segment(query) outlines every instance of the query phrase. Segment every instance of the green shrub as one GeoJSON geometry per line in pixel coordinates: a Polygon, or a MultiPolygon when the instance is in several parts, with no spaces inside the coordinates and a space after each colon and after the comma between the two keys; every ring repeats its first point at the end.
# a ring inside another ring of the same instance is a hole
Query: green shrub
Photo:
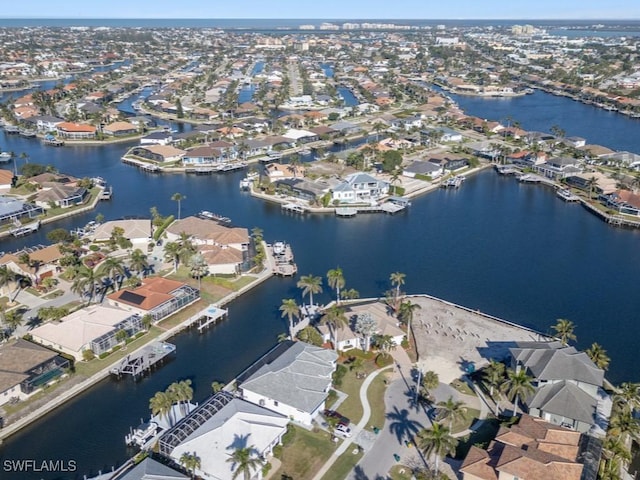
{"type": "Polygon", "coordinates": [[[158,241],[166,229],[174,220],[174,216],[170,214],[164,221],[160,227],[154,232],[153,237],[154,241],[158,241]]]}
{"type": "Polygon", "coordinates": [[[103,359],[109,356],[110,354],[110,352],[104,352],[99,355],[99,359],[103,359]]]}
{"type": "Polygon", "coordinates": [[[97,245],[96,245],[93,244],[89,246],[89,249],[94,252],[96,252],[100,250],[100,247],[97,245]]]}
{"type": "Polygon", "coordinates": [[[378,367],[381,368],[385,367],[392,364],[393,362],[393,357],[389,354],[381,353],[376,356],[375,362],[378,367]]]}
{"type": "Polygon", "coordinates": [[[428,175],[420,174],[416,174],[415,177],[417,179],[425,181],[430,182],[432,181],[432,177],[428,175]]]}
{"type": "Polygon", "coordinates": [[[281,442],[283,446],[286,446],[290,444],[294,441],[296,436],[296,432],[294,428],[289,423],[287,426],[287,431],[282,437],[282,438],[281,442]]]}
{"type": "Polygon", "coordinates": [[[342,381],[348,370],[346,366],[339,364],[336,369],[336,370],[333,374],[333,382],[334,386],[339,387],[342,385],[342,381]]]}
{"type": "Polygon", "coordinates": [[[112,349],[112,353],[117,351],[121,349],[122,347],[122,345],[118,344],[119,345],[115,345],[112,349]]]}
{"type": "Polygon", "coordinates": [[[274,446],[272,451],[275,458],[282,458],[283,446],[281,445],[277,445],[275,446],[274,446]]]}
{"type": "Polygon", "coordinates": [[[262,476],[265,477],[267,476],[272,467],[272,463],[268,462],[262,467],[262,476]]]}

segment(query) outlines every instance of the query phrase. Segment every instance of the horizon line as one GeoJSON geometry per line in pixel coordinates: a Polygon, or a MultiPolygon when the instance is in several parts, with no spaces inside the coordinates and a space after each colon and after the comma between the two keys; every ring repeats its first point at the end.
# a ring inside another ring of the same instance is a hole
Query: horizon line
{"type": "Polygon", "coordinates": [[[0,17],[0,22],[3,20],[57,20],[61,19],[76,20],[396,20],[419,21],[434,21],[487,20],[501,20],[560,21],[640,21],[640,17],[629,18],[601,17],[555,17],[546,18],[542,17],[538,18],[516,17],[475,17],[443,18],[414,18],[392,17],[212,17],[208,18],[196,17],[95,17],[89,16],[85,17],[63,16],[31,17],[17,16],[0,17]]]}

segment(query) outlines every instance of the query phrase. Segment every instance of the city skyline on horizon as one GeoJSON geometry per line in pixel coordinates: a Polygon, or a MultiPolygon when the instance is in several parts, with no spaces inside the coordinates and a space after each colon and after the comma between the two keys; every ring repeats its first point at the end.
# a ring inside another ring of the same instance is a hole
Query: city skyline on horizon
{"type": "Polygon", "coordinates": [[[473,0],[460,0],[454,4],[445,4],[415,0],[401,0],[392,4],[383,0],[355,0],[348,3],[335,0],[326,0],[320,4],[308,4],[293,0],[262,1],[258,0],[240,0],[231,4],[203,4],[202,0],[183,0],[178,3],[168,0],[157,0],[153,6],[126,0],[112,0],[109,4],[89,3],[72,0],[57,5],[51,15],[40,13],[51,11],[50,2],[43,0],[23,0],[23,2],[7,4],[0,19],[198,19],[206,20],[225,19],[248,20],[252,19],[315,20],[327,19],[348,20],[524,20],[640,20],[640,3],[635,6],[624,0],[610,0],[606,5],[596,0],[541,0],[535,4],[514,2],[506,3],[502,0],[487,0],[480,2],[473,0]]]}

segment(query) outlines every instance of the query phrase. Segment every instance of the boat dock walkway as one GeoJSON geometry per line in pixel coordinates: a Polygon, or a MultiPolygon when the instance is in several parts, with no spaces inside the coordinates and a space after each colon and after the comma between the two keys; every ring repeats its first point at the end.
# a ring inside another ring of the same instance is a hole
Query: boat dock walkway
{"type": "Polygon", "coordinates": [[[161,361],[167,356],[176,351],[175,345],[165,342],[158,341],[149,344],[138,351],[125,357],[117,364],[110,369],[110,373],[119,377],[124,374],[132,375],[135,378],[151,368],[154,365],[161,361]]]}
{"type": "Polygon", "coordinates": [[[228,316],[228,310],[216,307],[215,305],[211,304],[210,305],[188,319],[183,325],[188,326],[196,325],[199,332],[202,333],[203,330],[209,326],[228,316]]]}
{"type": "Polygon", "coordinates": [[[266,260],[269,267],[273,273],[279,276],[287,277],[294,276],[297,272],[297,266],[294,262],[294,256],[290,245],[283,242],[276,242],[272,245],[267,244],[266,253],[266,260]]]}
{"type": "Polygon", "coordinates": [[[389,201],[378,205],[346,207],[338,207],[334,210],[336,215],[342,217],[352,217],[360,213],[381,213],[394,214],[406,209],[409,204],[408,202],[404,203],[389,201]]]}

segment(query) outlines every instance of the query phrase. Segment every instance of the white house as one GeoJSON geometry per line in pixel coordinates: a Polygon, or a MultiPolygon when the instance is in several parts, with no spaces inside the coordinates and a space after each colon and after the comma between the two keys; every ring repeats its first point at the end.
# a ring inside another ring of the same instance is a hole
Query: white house
{"type": "Polygon", "coordinates": [[[332,189],[332,201],[337,201],[341,203],[372,203],[376,202],[385,195],[387,195],[389,190],[389,183],[385,181],[377,179],[367,173],[357,172],[347,176],[342,183],[332,189]]]}
{"type": "MultiPolygon", "coordinates": [[[[257,455],[263,458],[269,458],[274,447],[280,443],[289,421],[285,416],[235,397],[231,394],[223,391],[213,395],[178,424],[163,435],[159,441],[160,453],[178,463],[183,453],[194,454],[200,459],[200,464],[194,473],[199,477],[216,480],[232,480],[238,466],[229,460],[236,449],[252,447],[257,455]]],[[[260,469],[252,472],[251,479],[262,478],[260,469]]]]}
{"type": "Polygon", "coordinates": [[[277,412],[305,425],[310,425],[313,418],[325,408],[325,401],[332,383],[332,375],[336,367],[337,355],[334,351],[321,348],[302,342],[285,341],[280,343],[237,378],[238,389],[243,399],[277,412]]]}

